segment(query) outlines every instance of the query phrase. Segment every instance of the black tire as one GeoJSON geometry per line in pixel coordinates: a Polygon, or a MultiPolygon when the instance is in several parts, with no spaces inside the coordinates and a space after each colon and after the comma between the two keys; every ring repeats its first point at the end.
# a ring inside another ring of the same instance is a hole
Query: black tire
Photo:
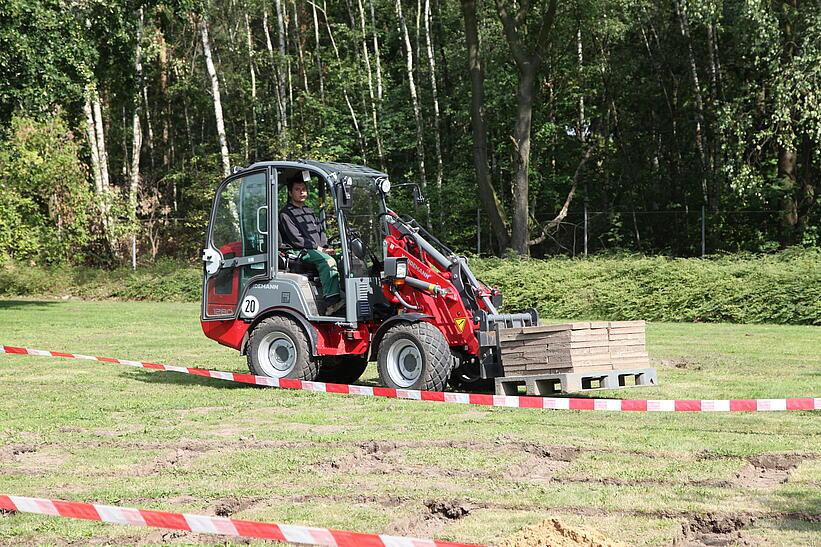
{"type": "Polygon", "coordinates": [[[343,356],[326,357],[321,361],[318,375],[316,381],[332,383],[347,384],[355,383],[362,375],[366,369],[368,364],[367,356],[347,355],[343,356]]]}
{"type": "Polygon", "coordinates": [[[452,367],[452,361],[450,349],[444,335],[432,324],[421,322],[413,323],[401,322],[389,328],[380,344],[377,355],[378,370],[381,383],[389,388],[443,391],[452,367]]]}
{"type": "Polygon", "coordinates": [[[311,381],[315,379],[319,371],[319,363],[311,356],[306,335],[301,326],[289,318],[278,316],[274,316],[265,319],[256,326],[249,337],[247,356],[249,369],[254,375],[311,381]]]}

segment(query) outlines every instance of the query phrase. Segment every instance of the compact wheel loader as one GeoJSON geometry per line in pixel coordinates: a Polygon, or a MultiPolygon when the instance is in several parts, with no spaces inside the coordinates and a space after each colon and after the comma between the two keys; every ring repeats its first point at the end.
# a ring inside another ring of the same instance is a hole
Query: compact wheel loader
{"type": "MultiPolygon", "coordinates": [[[[376,360],[381,383],[392,388],[442,391],[447,384],[464,389],[485,385],[505,374],[499,330],[538,325],[536,310],[507,314],[498,313],[503,295],[475,278],[465,257],[458,256],[410,217],[400,216],[387,205],[391,186],[387,174],[359,165],[310,161],[262,161],[234,172],[219,185],[213,203],[203,257],[204,271],[201,323],[205,335],[246,355],[251,373],[264,376],[352,384],[362,375],[369,361],[376,360]],[[316,268],[300,258],[300,250],[283,247],[278,230],[278,207],[285,202],[285,181],[305,181],[320,204],[318,215],[335,247],[341,249],[338,262],[344,307],[327,314],[316,268]]],[[[413,185],[415,199],[422,200],[418,188],[413,185]]]]}

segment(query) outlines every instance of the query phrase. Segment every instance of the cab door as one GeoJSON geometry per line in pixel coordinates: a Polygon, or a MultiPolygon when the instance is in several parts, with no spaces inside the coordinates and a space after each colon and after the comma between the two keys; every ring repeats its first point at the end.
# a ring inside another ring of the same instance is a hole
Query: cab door
{"type": "MultiPolygon", "coordinates": [[[[212,209],[206,244],[202,255],[204,270],[202,320],[220,320],[233,319],[238,315],[241,299],[249,283],[253,280],[266,278],[268,274],[269,243],[268,224],[268,213],[270,178],[269,170],[264,168],[248,172],[242,172],[227,179],[218,188],[212,209]]],[[[259,305],[253,298],[244,305],[259,305]]],[[[252,316],[260,310],[246,310],[252,316]]]]}

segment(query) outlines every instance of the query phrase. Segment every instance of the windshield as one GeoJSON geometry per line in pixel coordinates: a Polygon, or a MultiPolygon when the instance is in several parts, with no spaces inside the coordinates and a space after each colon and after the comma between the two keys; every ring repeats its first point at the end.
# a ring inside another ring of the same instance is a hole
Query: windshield
{"type": "Polygon", "coordinates": [[[353,205],[350,210],[345,211],[345,215],[349,245],[357,238],[361,240],[365,251],[359,258],[352,250],[351,255],[351,267],[354,275],[358,277],[370,276],[374,268],[381,268],[382,243],[383,237],[380,227],[381,220],[380,215],[385,210],[380,196],[373,183],[373,178],[364,176],[354,176],[352,189],[353,205]]]}

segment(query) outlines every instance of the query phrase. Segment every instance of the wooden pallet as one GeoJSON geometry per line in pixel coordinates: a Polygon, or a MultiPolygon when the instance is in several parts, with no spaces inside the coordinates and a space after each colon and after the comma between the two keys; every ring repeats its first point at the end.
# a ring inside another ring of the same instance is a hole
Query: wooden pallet
{"type": "Polygon", "coordinates": [[[658,383],[656,369],[651,368],[614,370],[604,371],[560,372],[498,377],[495,380],[495,391],[497,395],[520,395],[519,388],[524,385],[526,395],[533,396],[553,395],[563,393],[581,392],[632,387],[645,387],[654,386],[658,383]]]}

